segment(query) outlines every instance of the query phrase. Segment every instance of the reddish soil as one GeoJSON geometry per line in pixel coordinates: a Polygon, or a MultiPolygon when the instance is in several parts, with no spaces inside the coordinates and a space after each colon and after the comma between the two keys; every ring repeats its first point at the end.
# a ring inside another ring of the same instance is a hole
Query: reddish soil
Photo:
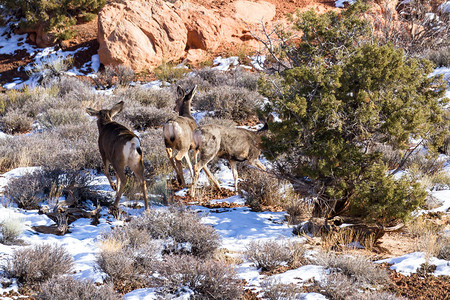
{"type": "MultiPolygon", "coordinates": [[[[390,277],[392,282],[389,288],[391,292],[409,299],[431,299],[435,300],[440,299],[450,299],[450,276],[439,276],[437,277],[428,275],[426,268],[422,268],[418,273],[415,273],[410,276],[403,275],[393,270],[389,270],[390,277]]],[[[429,271],[433,272],[433,266],[429,266],[429,271]]]]}

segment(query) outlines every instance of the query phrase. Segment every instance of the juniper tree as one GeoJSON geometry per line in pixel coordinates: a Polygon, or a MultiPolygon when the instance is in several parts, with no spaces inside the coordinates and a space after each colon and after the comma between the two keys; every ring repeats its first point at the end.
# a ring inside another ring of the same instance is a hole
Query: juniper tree
{"type": "Polygon", "coordinates": [[[284,70],[273,77],[266,77],[260,81],[260,89],[270,102],[266,109],[277,113],[282,121],[271,125],[272,135],[263,140],[267,156],[276,163],[278,173],[292,182],[299,193],[316,200],[316,211],[328,217],[342,213],[346,209],[354,215],[385,224],[399,218],[404,219],[421,204],[426,195],[419,185],[407,176],[397,179],[392,175],[392,169],[383,158],[384,153],[378,150],[380,145],[387,145],[407,152],[412,138],[425,144],[431,155],[444,136],[445,121],[443,117],[444,94],[445,90],[442,79],[427,76],[433,69],[432,63],[425,60],[407,58],[402,50],[389,45],[380,46],[372,37],[370,23],[360,18],[365,8],[358,3],[340,14],[334,12],[318,15],[311,10],[292,19],[295,29],[303,32],[300,40],[289,42],[286,33],[278,31],[278,37],[284,38],[279,51],[271,51],[284,64],[284,70]]]}

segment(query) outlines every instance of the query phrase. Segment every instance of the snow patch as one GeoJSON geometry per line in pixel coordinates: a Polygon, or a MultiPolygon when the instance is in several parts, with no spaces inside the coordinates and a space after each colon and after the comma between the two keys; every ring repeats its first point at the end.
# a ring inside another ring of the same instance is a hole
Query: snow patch
{"type": "Polygon", "coordinates": [[[350,5],[354,4],[357,1],[355,0],[337,0],[335,3],[335,7],[339,8],[343,8],[345,7],[345,3],[348,3],[350,5]]]}

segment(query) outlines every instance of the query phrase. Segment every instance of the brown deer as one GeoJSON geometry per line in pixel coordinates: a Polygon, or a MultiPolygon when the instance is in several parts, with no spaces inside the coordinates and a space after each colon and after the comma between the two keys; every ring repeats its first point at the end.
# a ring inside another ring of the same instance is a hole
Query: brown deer
{"type": "Polygon", "coordinates": [[[116,122],[112,121],[112,117],[123,110],[124,102],[122,101],[113,106],[111,109],[96,110],[88,107],[86,110],[89,115],[97,117],[97,122],[99,133],[99,137],[98,141],[99,149],[105,170],[105,174],[108,179],[111,186],[116,192],[114,208],[117,209],[127,181],[127,178],[124,171],[126,166],[129,166],[141,184],[145,203],[145,210],[149,209],[148,204],[146,184],[144,178],[144,172],[143,157],[139,138],[132,132],[124,126],[116,122]],[[116,173],[117,183],[117,188],[112,179],[109,172],[109,164],[111,164],[116,173]]]}
{"type": "Polygon", "coordinates": [[[235,192],[237,192],[237,183],[238,179],[237,166],[237,162],[247,161],[252,165],[262,170],[266,169],[263,164],[258,160],[261,153],[261,142],[260,133],[268,129],[267,122],[264,127],[257,132],[244,129],[213,124],[203,125],[194,131],[194,138],[196,146],[196,150],[199,154],[198,162],[194,165],[194,175],[192,185],[190,191],[190,196],[195,197],[195,190],[200,170],[203,168],[208,177],[212,180],[215,185],[220,189],[220,184],[208,169],[207,164],[216,157],[228,159],[233,175],[235,192]]]}
{"type": "Polygon", "coordinates": [[[184,89],[179,86],[177,88],[177,99],[174,111],[179,113],[179,116],[174,119],[169,120],[163,127],[163,135],[167,153],[171,164],[176,171],[178,183],[184,187],[186,186],[183,174],[183,171],[181,161],[184,157],[188,165],[192,177],[193,179],[193,170],[189,155],[189,150],[194,149],[195,145],[193,137],[193,131],[197,128],[197,124],[191,114],[191,102],[196,91],[196,85],[191,91],[186,93],[184,89]],[[174,154],[174,150],[178,150],[175,156],[174,154]]]}

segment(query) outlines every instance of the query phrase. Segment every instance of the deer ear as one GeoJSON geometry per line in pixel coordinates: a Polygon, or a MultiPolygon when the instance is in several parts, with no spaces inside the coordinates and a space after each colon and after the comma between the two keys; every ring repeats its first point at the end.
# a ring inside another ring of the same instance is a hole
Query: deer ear
{"type": "Polygon", "coordinates": [[[99,112],[100,111],[90,108],[86,108],[86,112],[91,116],[98,116],[99,112]]]}
{"type": "Polygon", "coordinates": [[[183,98],[185,97],[185,93],[184,89],[180,86],[177,86],[177,94],[178,98],[183,98]]]}
{"type": "Polygon", "coordinates": [[[121,100],[120,102],[114,105],[110,110],[110,114],[111,118],[118,113],[122,111],[124,104],[123,100],[122,102],[121,100]]]}
{"type": "Polygon", "coordinates": [[[185,97],[184,101],[187,101],[192,100],[192,99],[196,92],[197,86],[196,84],[192,89],[185,97]]]}

